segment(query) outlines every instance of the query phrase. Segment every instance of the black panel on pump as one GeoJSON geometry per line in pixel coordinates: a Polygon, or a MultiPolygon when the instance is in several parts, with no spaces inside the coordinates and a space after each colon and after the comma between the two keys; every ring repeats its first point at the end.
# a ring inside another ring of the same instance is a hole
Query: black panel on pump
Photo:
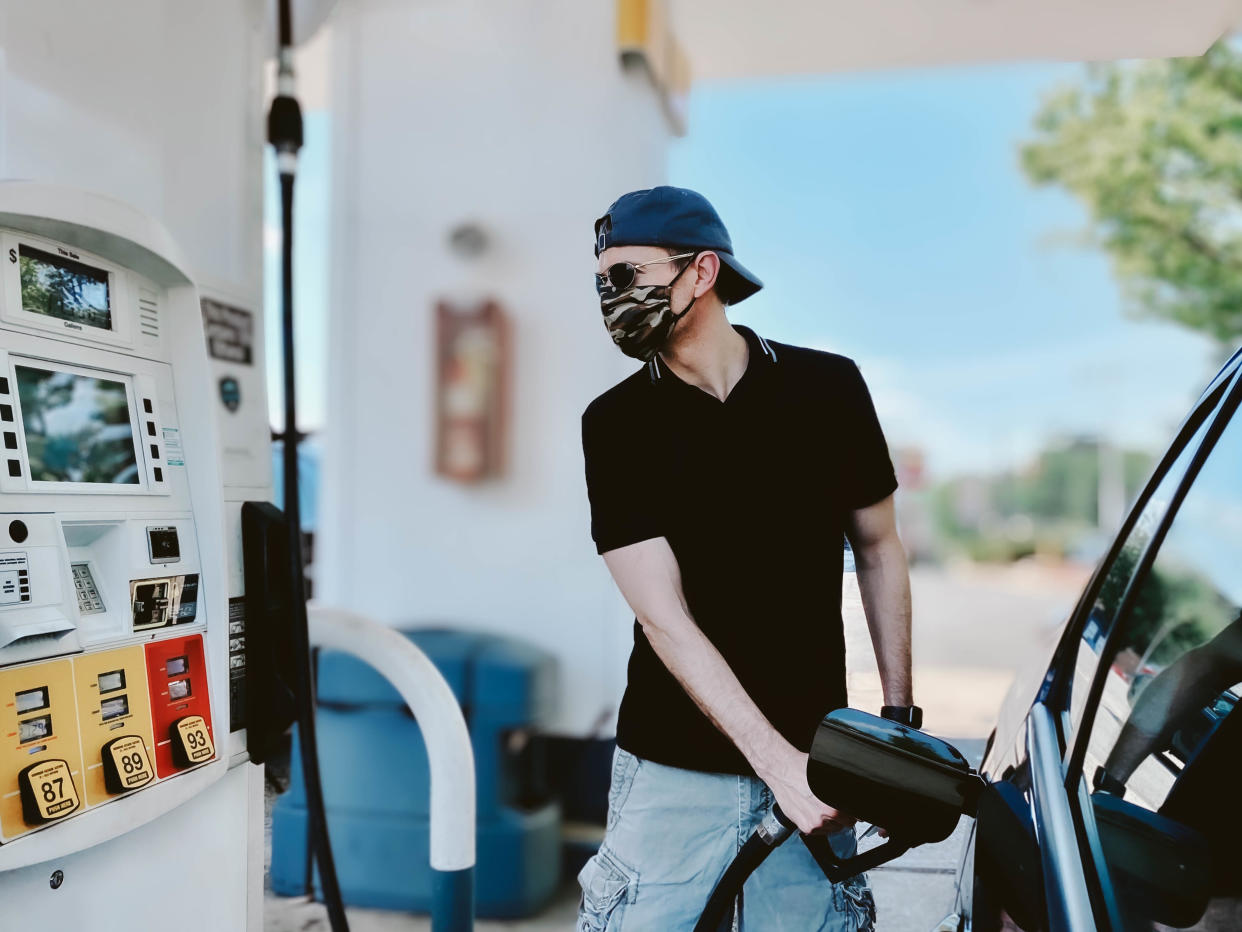
{"type": "Polygon", "coordinates": [[[287,543],[287,524],[282,510],[267,502],[245,502],[241,509],[245,589],[245,724],[247,731],[247,749],[252,761],[263,764],[275,748],[280,738],[297,719],[295,653],[292,649],[292,594],[290,590],[291,567],[287,543]]]}

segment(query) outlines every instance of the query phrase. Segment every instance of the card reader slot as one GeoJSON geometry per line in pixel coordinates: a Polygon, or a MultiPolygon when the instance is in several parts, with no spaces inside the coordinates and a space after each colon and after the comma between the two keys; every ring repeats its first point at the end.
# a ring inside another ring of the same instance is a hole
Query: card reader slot
{"type": "Polygon", "coordinates": [[[7,619],[0,615],[0,649],[8,648],[28,639],[39,638],[53,638],[75,631],[75,625],[63,616],[57,616],[34,620],[24,619],[20,621],[7,619]]]}

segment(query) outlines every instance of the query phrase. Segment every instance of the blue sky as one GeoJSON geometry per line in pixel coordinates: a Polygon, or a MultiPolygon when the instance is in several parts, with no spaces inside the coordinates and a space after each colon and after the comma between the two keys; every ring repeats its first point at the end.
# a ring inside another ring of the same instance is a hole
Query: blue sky
{"type": "MultiPolygon", "coordinates": [[[[329,320],[331,220],[330,211],[331,126],[329,113],[320,110],[304,112],[304,145],[299,154],[299,168],[294,190],[295,233],[294,238],[294,306],[298,417],[300,429],[312,431],[322,427],[326,415],[329,320]]],[[[274,157],[269,147],[264,146],[265,205],[264,266],[265,343],[270,420],[279,428],[284,424],[283,401],[281,270],[280,204],[274,157]]]]}
{"type": "Polygon", "coordinates": [[[936,476],[1019,464],[1052,438],[1072,432],[1100,433],[1124,444],[1160,449],[1213,370],[1209,342],[1172,325],[1134,321],[1122,315],[1120,294],[1105,256],[1073,240],[1086,226],[1085,212],[1067,193],[1030,187],[1020,170],[1017,150],[1045,91],[1082,73],[1077,65],[1007,65],[696,86],[690,100],[689,133],[672,147],[670,181],[700,190],[714,202],[730,229],[738,257],[767,283],[765,290],[730,313],[770,338],[828,349],[855,357],[868,381],[891,443],[922,446],[936,476]]]}
{"type": "MultiPolygon", "coordinates": [[[[775,339],[830,349],[856,358],[867,378],[891,444],[922,447],[934,476],[1018,466],[1048,442],[1068,433],[1101,434],[1123,444],[1160,451],[1213,370],[1213,348],[1201,337],[1170,325],[1127,319],[1106,256],[1075,241],[1087,224],[1082,207],[1063,191],[1031,188],[1019,169],[1017,149],[1046,90],[1081,74],[1081,65],[995,66],[696,85],[690,98],[689,134],[672,145],[669,180],[705,192],[730,227],[738,257],[766,281],[766,288],[730,314],[775,339]]],[[[297,212],[296,262],[302,423],[313,430],[325,415],[327,315],[329,126],[326,113],[307,113],[297,212]]],[[[279,324],[277,238],[269,233],[266,301],[273,421],[279,425],[279,324]]],[[[279,216],[273,184],[268,186],[268,225],[279,216]]]]}

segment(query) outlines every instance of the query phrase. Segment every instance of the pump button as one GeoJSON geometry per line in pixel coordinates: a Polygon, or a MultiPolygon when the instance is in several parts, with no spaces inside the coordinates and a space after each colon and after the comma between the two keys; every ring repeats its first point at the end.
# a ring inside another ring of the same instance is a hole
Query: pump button
{"type": "Polygon", "coordinates": [[[169,729],[174,763],[180,768],[191,766],[208,760],[214,756],[214,749],[204,718],[199,715],[190,715],[177,719],[169,729]]]}
{"type": "MultiPolygon", "coordinates": [[[[22,543],[28,538],[28,528],[24,521],[18,519],[10,522],[8,529],[9,536],[14,543],[22,543]]],[[[24,571],[21,575],[25,575],[24,571]]]]}
{"type": "Polygon", "coordinates": [[[61,758],[41,761],[26,767],[19,774],[19,785],[24,821],[32,826],[54,821],[69,815],[80,807],[80,801],[67,762],[61,758]]]}
{"type": "Polygon", "coordinates": [[[0,404],[0,420],[11,422],[14,420],[13,413],[13,407],[9,404],[0,404]]]}
{"type": "Polygon", "coordinates": [[[144,411],[149,414],[153,413],[153,407],[151,399],[144,398],[143,403],[144,411]]]}
{"type": "Polygon", "coordinates": [[[105,783],[105,787],[109,793],[116,794],[130,791],[146,785],[154,779],[154,775],[143,739],[140,735],[129,735],[113,739],[104,745],[101,752],[105,783]]]}
{"type": "Polygon", "coordinates": [[[21,477],[21,464],[19,460],[11,459],[8,462],[8,472],[11,477],[21,477]]]}

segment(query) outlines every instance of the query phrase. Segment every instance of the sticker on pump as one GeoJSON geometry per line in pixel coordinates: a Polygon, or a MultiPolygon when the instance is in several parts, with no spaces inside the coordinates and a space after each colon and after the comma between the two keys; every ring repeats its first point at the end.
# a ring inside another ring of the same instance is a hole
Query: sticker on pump
{"type": "Polygon", "coordinates": [[[67,761],[59,759],[39,761],[23,769],[18,776],[24,820],[31,825],[38,825],[64,817],[79,809],[80,802],[67,761]]]}
{"type": "Polygon", "coordinates": [[[175,763],[180,767],[186,767],[209,760],[214,754],[214,748],[204,718],[198,714],[179,718],[172,726],[170,735],[175,763]]]}
{"type": "Polygon", "coordinates": [[[154,774],[143,738],[139,735],[130,735],[114,739],[106,743],[102,749],[102,759],[106,788],[109,793],[116,794],[136,789],[154,780],[154,774]]]}

